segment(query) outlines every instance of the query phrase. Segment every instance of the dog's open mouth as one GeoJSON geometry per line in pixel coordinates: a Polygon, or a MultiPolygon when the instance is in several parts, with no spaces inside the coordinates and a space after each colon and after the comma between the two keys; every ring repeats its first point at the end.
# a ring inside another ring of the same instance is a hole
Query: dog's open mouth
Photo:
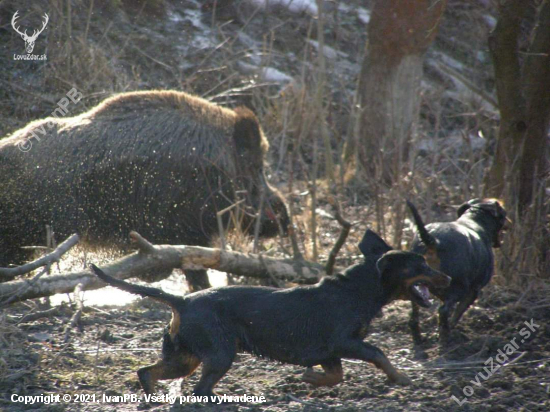
{"type": "Polygon", "coordinates": [[[431,296],[427,285],[421,282],[414,284],[410,287],[410,293],[413,301],[421,306],[428,308],[432,305],[430,300],[431,296]]]}

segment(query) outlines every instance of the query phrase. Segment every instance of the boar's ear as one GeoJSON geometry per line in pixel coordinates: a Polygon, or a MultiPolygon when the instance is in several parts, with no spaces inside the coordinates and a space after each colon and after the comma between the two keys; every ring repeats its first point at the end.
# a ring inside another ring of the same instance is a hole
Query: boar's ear
{"type": "Polygon", "coordinates": [[[239,152],[245,149],[252,150],[264,149],[263,147],[264,140],[257,117],[255,115],[252,111],[245,107],[239,107],[234,110],[236,114],[235,124],[233,137],[237,148],[239,152]]]}
{"type": "Polygon", "coordinates": [[[379,236],[373,230],[367,229],[361,241],[358,246],[363,255],[366,257],[373,255],[378,257],[393,249],[379,236]]]}

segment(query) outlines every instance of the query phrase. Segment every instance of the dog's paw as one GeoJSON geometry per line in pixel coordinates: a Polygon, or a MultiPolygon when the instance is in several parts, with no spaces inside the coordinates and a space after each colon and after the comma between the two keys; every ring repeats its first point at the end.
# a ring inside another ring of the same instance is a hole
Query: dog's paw
{"type": "Polygon", "coordinates": [[[305,372],[304,372],[302,376],[302,380],[307,383],[311,384],[318,387],[319,386],[323,386],[326,378],[326,375],[323,373],[317,372],[312,369],[314,368],[307,368],[305,372]]]}
{"type": "Polygon", "coordinates": [[[412,380],[407,376],[405,374],[399,373],[392,379],[392,381],[393,383],[401,386],[408,386],[413,384],[412,380]]]}
{"type": "Polygon", "coordinates": [[[317,387],[324,386],[333,386],[339,383],[343,380],[341,376],[336,374],[332,375],[320,372],[316,372],[311,368],[307,368],[302,376],[302,380],[307,383],[311,384],[317,387]]]}

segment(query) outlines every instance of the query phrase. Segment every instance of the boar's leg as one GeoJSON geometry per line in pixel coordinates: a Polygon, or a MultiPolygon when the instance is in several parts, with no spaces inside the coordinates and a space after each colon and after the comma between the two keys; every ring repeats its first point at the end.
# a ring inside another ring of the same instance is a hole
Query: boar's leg
{"type": "Polygon", "coordinates": [[[195,292],[201,290],[207,289],[211,287],[207,274],[206,270],[186,270],[184,271],[190,292],[195,292]]]}

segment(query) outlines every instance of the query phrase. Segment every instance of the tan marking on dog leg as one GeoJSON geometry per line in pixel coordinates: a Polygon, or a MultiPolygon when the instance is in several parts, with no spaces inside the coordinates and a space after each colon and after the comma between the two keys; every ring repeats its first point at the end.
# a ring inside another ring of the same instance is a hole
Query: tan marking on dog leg
{"type": "Polygon", "coordinates": [[[172,309],[172,318],[170,322],[169,331],[170,337],[173,342],[175,338],[179,331],[180,326],[181,322],[181,318],[179,313],[176,309],[172,309]]]}
{"type": "Polygon", "coordinates": [[[390,362],[385,356],[378,356],[372,363],[378,368],[383,370],[389,378],[391,382],[404,386],[412,384],[412,381],[405,375],[399,372],[390,362]]]}
{"type": "Polygon", "coordinates": [[[161,360],[155,364],[138,370],[138,376],[142,387],[145,393],[150,394],[154,393],[157,381],[159,380],[172,379],[189,376],[193,373],[200,364],[200,360],[192,354],[183,354],[182,355],[171,360],[172,361],[161,360]]]}
{"type": "Polygon", "coordinates": [[[424,257],[428,265],[432,268],[436,270],[440,270],[440,268],[441,262],[436,249],[434,246],[429,246],[431,247],[427,247],[426,254],[425,252],[424,257]]]}
{"type": "Polygon", "coordinates": [[[307,368],[306,372],[303,375],[302,379],[306,382],[311,384],[315,386],[333,386],[343,381],[343,371],[341,363],[340,364],[330,365],[320,365],[324,368],[324,373],[316,372],[311,368],[307,368]]]}

